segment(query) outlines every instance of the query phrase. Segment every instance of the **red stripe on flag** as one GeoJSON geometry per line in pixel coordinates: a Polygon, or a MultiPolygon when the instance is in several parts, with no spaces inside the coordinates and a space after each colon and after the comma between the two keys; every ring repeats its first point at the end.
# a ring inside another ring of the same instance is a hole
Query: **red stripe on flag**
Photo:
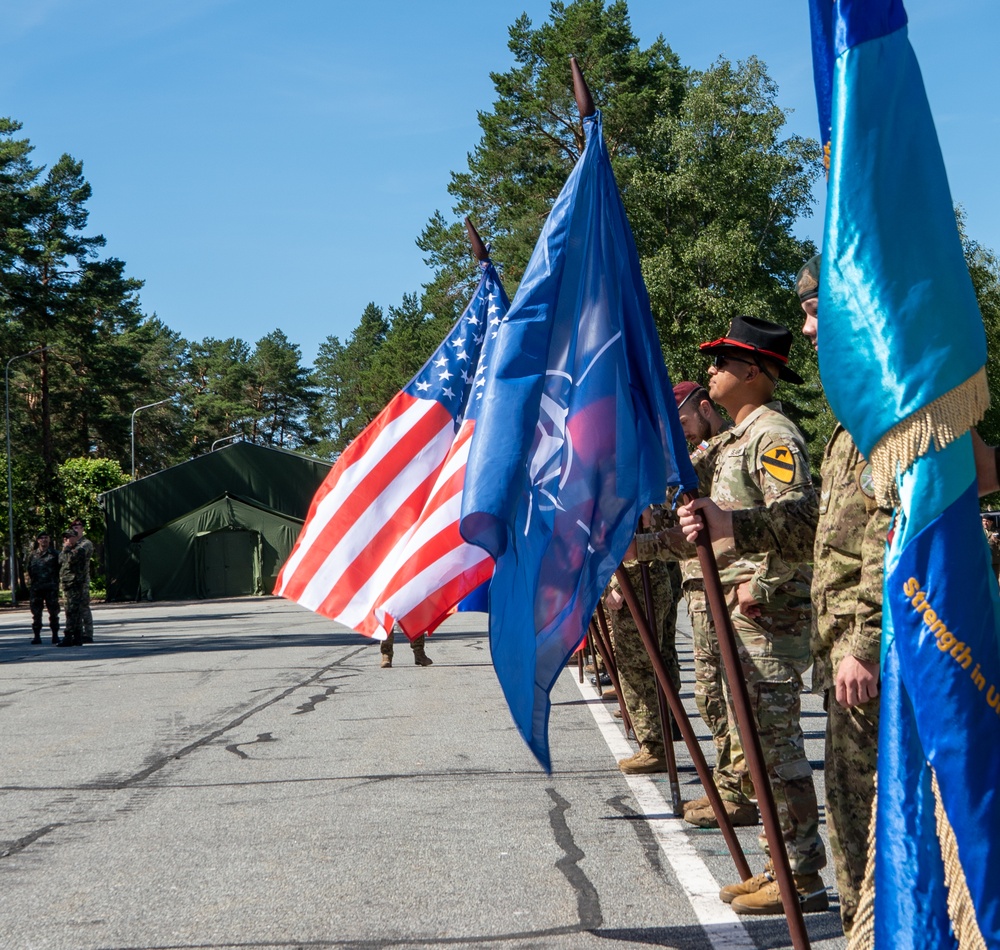
{"type": "MultiPolygon", "coordinates": [[[[372,546],[380,532],[388,529],[398,535],[400,520],[408,518],[411,526],[418,515],[420,486],[432,483],[443,461],[427,456],[428,449],[440,441],[439,436],[453,424],[445,409],[436,403],[412,426],[398,436],[391,432],[392,446],[377,445],[390,423],[418,401],[401,392],[369,428],[353,442],[328,476],[313,502],[309,518],[288,563],[294,565],[292,576],[287,578],[283,570],[278,587],[280,593],[293,599],[301,598],[307,585],[342,543],[347,534],[358,550],[347,555],[355,565],[369,562],[369,574],[378,564],[368,559],[384,549],[378,545],[372,546]],[[338,485],[345,474],[363,464],[364,458],[379,451],[386,453],[369,471],[360,470],[352,474],[360,478],[357,484],[338,485]],[[349,490],[334,510],[325,513],[320,506],[338,487],[349,490]],[[305,550],[301,547],[311,533],[313,537],[305,550]],[[409,491],[401,500],[397,493],[403,491],[409,491]],[[414,478],[418,479],[418,488],[412,488],[414,478]],[[365,533],[369,540],[363,544],[365,533]]],[[[352,582],[358,582],[359,568],[352,569],[352,582]]]]}
{"type": "MultiPolygon", "coordinates": [[[[354,617],[340,617],[357,592],[372,579],[373,571],[378,571],[377,586],[380,590],[368,598],[372,611],[403,588],[406,582],[451,551],[467,544],[459,535],[457,523],[460,512],[460,497],[464,482],[464,463],[436,486],[431,479],[425,479],[410,496],[409,503],[392,525],[387,525],[348,569],[327,597],[316,609],[320,614],[344,620],[354,626],[354,617]],[[449,502],[453,510],[448,515],[449,521],[428,538],[422,540],[421,532],[449,502]],[[407,543],[396,548],[397,543],[408,535],[407,543]],[[363,560],[365,567],[362,571],[357,565],[363,560]]],[[[449,459],[462,450],[470,435],[465,435],[449,454],[449,459]]],[[[422,598],[437,596],[434,590],[422,590],[418,596],[422,598]]],[[[447,460],[433,478],[441,477],[447,468],[447,460]]],[[[476,557],[482,549],[476,549],[476,557]]]]}

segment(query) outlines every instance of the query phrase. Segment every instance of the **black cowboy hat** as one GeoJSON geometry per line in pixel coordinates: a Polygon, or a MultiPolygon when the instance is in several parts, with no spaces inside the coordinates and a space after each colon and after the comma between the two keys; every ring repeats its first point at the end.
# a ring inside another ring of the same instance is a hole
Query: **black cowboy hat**
{"type": "Polygon", "coordinates": [[[786,365],[793,338],[791,331],[781,325],[754,317],[741,315],[733,318],[730,328],[726,336],[700,345],[699,349],[706,354],[716,354],[734,350],[756,353],[762,358],[778,364],[780,379],[799,385],[805,381],[786,365]]]}

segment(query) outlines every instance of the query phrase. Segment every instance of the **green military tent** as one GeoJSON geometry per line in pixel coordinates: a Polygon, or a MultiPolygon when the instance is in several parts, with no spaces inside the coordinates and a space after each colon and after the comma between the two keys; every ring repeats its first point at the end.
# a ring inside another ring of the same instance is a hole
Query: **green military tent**
{"type": "Polygon", "coordinates": [[[105,555],[109,600],[170,600],[271,594],[278,572],[294,545],[315,492],[332,466],[327,463],[284,450],[242,442],[225,447],[103,494],[100,498],[106,521],[105,555]]]}

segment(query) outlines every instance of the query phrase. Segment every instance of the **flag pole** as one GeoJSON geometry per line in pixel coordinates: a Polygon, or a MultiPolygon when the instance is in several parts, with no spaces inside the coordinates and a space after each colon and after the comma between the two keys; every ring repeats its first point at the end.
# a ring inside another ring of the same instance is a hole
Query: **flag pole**
{"type": "Polygon", "coordinates": [[[478,261],[485,262],[489,260],[489,251],[471,220],[467,215],[464,220],[469,241],[474,255],[478,261]]]}
{"type": "Polygon", "coordinates": [[[575,56],[570,59],[575,99],[581,119],[594,115],[596,110],[591,93],[575,56]]]}
{"type": "MultiPolygon", "coordinates": [[[[673,721],[664,691],[657,680],[657,701],[672,801],[674,817],[683,817],[683,802],[680,790],[673,739],[673,721]]],[[[642,581],[646,615],[650,629],[654,634],[654,647],[662,665],[663,662],[662,651],[655,635],[657,629],[656,612],[653,599],[651,582],[648,563],[640,562],[640,575],[642,581]]],[[[651,663],[654,656],[650,655],[651,663]]]]}
{"type": "MultiPolygon", "coordinates": [[[[696,544],[707,599],[714,622],[726,677],[748,766],[757,796],[766,838],[790,933],[795,950],[809,950],[810,944],[793,878],[756,723],[737,648],[735,636],[707,527],[703,527],[698,534],[696,544]]],[[[682,497],[685,504],[697,497],[695,493],[687,493],[682,497]]]]}
{"type": "Polygon", "coordinates": [[[683,704],[668,674],[639,602],[634,588],[625,570],[619,566],[616,573],[621,591],[632,614],[644,645],[649,653],[657,681],[663,690],[714,812],[719,820],[719,825],[737,870],[743,880],[752,876],[749,866],[729,816],[724,807],[710,770],[683,704]]]}

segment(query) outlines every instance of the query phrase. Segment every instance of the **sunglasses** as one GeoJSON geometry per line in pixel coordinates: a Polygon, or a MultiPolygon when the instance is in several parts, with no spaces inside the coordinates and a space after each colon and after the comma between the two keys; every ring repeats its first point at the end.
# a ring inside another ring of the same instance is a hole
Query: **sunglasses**
{"type": "Polygon", "coordinates": [[[774,383],[777,384],[777,379],[758,361],[727,355],[718,354],[714,357],[713,364],[716,369],[722,369],[727,362],[734,362],[743,364],[756,366],[764,375],[774,383]]]}
{"type": "Polygon", "coordinates": [[[757,365],[755,361],[732,356],[724,355],[715,355],[713,363],[714,367],[721,370],[726,362],[734,362],[749,365],[757,365]]]}

